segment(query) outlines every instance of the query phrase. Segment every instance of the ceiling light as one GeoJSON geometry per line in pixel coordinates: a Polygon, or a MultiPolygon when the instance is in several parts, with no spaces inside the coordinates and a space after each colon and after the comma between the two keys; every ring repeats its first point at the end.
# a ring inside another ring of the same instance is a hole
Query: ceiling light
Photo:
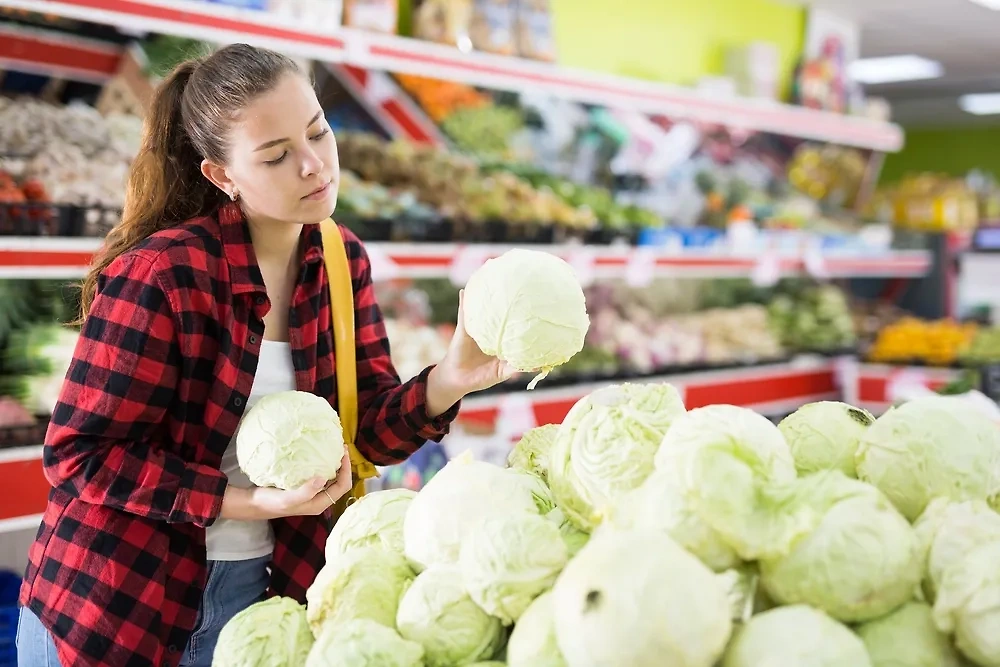
{"type": "Polygon", "coordinates": [[[974,3],[982,6],[988,9],[996,11],[1000,11],[1000,0],[970,0],[974,3]]]}
{"type": "Polygon", "coordinates": [[[943,73],[943,66],[938,62],[915,55],[900,55],[887,57],[860,59],[849,64],[849,75],[854,81],[864,84],[878,84],[939,78],[943,73]]]}
{"type": "Polygon", "coordinates": [[[978,94],[970,94],[964,95],[959,98],[959,106],[968,113],[976,115],[989,115],[1000,114],[1000,93],[982,93],[978,94]]]}

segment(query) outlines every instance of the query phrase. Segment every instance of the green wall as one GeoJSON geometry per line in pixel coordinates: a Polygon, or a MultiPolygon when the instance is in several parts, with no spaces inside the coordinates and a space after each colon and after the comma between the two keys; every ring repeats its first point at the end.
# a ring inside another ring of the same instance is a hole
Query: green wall
{"type": "Polygon", "coordinates": [[[880,180],[887,183],[898,181],[901,177],[910,172],[928,171],[960,176],[975,168],[990,171],[1000,179],[1000,125],[986,127],[958,128],[906,129],[904,150],[899,153],[887,156],[880,180]]]}
{"type": "Polygon", "coordinates": [[[688,85],[695,83],[700,76],[723,73],[725,48],[755,41],[769,41],[778,45],[781,53],[783,79],[786,84],[801,52],[804,37],[805,9],[768,0],[594,0],[552,0],[560,64],[628,76],[688,85]]]}

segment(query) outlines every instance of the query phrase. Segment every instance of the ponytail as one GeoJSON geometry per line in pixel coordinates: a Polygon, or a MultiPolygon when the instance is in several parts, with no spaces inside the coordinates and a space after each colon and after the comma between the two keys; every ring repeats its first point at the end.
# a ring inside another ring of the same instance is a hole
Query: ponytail
{"type": "Polygon", "coordinates": [[[184,61],[158,86],[145,119],[141,147],[131,167],[126,189],[122,219],[109,234],[82,284],[80,323],[86,318],[96,293],[99,276],[115,259],[155,233],[193,218],[211,215],[227,200],[226,195],[201,174],[201,163],[205,158],[222,165],[227,159],[227,138],[229,126],[236,114],[255,98],[273,87],[282,75],[289,72],[303,74],[295,62],[283,55],[243,44],[233,44],[217,51],[208,57],[184,61]]]}

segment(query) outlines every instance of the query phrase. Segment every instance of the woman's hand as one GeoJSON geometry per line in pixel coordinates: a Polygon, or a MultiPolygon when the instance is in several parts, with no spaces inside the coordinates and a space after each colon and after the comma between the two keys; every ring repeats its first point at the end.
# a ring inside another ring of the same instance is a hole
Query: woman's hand
{"type": "Polygon", "coordinates": [[[316,516],[323,513],[352,488],[353,484],[349,454],[345,451],[336,479],[329,483],[320,477],[310,480],[297,489],[287,490],[259,487],[244,489],[233,487],[227,488],[223,503],[222,518],[244,520],[265,520],[293,516],[316,516]]]}
{"type": "Polygon", "coordinates": [[[427,399],[427,411],[429,417],[434,418],[445,412],[468,394],[486,389],[514,377],[518,372],[506,363],[482,352],[476,343],[467,333],[464,326],[464,291],[460,291],[458,316],[455,331],[444,359],[432,370],[428,378],[427,399]]]}

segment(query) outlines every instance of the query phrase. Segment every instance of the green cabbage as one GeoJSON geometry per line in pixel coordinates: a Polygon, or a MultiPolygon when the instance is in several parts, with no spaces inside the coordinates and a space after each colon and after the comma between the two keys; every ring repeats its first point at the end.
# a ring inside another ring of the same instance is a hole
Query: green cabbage
{"type": "Polygon", "coordinates": [[[784,504],[790,500],[785,494],[770,491],[796,479],[794,462],[787,444],[777,427],[767,419],[750,410],[730,405],[714,405],[690,411],[677,419],[664,438],[655,460],[657,470],[671,477],[677,493],[685,499],[685,510],[707,524],[745,561],[785,552],[791,540],[803,530],[802,516],[784,516],[784,504]]]}
{"type": "Polygon", "coordinates": [[[983,667],[995,667],[1000,664],[1000,539],[976,547],[943,573],[933,611],[935,623],[942,632],[949,633],[954,632],[956,647],[974,663],[983,667]]]}
{"type": "Polygon", "coordinates": [[[574,559],[570,561],[553,588],[552,601],[558,646],[567,663],[576,667],[597,667],[605,665],[627,665],[631,667],[711,667],[722,654],[732,628],[730,605],[726,589],[718,576],[661,532],[648,530],[622,531],[603,525],[574,559]]]}
{"type": "Polygon", "coordinates": [[[568,667],[558,647],[555,632],[551,592],[546,592],[534,600],[515,625],[507,645],[507,664],[511,667],[568,667]]]}
{"type": "Polygon", "coordinates": [[[665,533],[715,571],[724,571],[741,563],[739,557],[720,534],[693,512],[689,502],[681,492],[675,477],[663,471],[656,471],[639,487],[623,495],[613,507],[608,518],[609,523],[620,528],[654,529],[665,533]]]}
{"type": "Polygon", "coordinates": [[[881,489],[908,520],[913,521],[922,513],[929,502],[936,497],[944,497],[954,500],[984,500],[995,503],[1000,495],[1000,428],[976,408],[955,397],[933,396],[915,399],[882,415],[865,433],[860,442],[857,455],[857,468],[859,477],[881,489]]]}
{"type": "Polygon", "coordinates": [[[926,573],[925,586],[930,598],[933,599],[946,571],[961,560],[976,547],[1000,539],[1000,515],[995,512],[983,501],[952,502],[944,498],[938,498],[931,502],[914,525],[924,563],[923,568],[926,573]]]}
{"type": "Polygon", "coordinates": [[[661,441],[674,419],[685,413],[680,393],[668,384],[623,384],[600,389],[577,402],[568,414],[559,430],[550,456],[548,481],[557,503],[576,526],[589,531],[599,524],[605,513],[620,495],[639,486],[653,470],[653,461],[661,441]]]}
{"type": "Polygon", "coordinates": [[[874,417],[866,411],[841,402],[823,401],[805,405],[781,421],[778,426],[790,448],[799,474],[807,474],[827,470],[839,470],[850,477],[857,477],[855,459],[859,439],[874,421],[874,417]]]}
{"type": "Polygon", "coordinates": [[[560,426],[554,424],[550,424],[532,429],[525,433],[508,456],[508,466],[537,476],[543,479],[547,479],[550,452],[560,426]]]}
{"type": "MultiPolygon", "coordinates": [[[[402,639],[396,631],[391,628],[367,619],[357,619],[328,627],[313,646],[304,667],[423,667],[423,649],[419,644],[402,639]]],[[[271,663],[257,663],[269,667],[271,663]]]]}
{"type": "Polygon", "coordinates": [[[459,563],[466,589],[472,598],[483,610],[507,624],[515,622],[539,594],[551,588],[568,559],[568,551],[559,527],[545,517],[527,513],[487,519],[472,528],[466,537],[461,549],[459,563]]]}
{"type": "Polygon", "coordinates": [[[569,557],[572,558],[586,545],[590,538],[590,533],[580,529],[568,519],[560,508],[556,507],[545,515],[544,517],[558,526],[564,542],[567,548],[569,557]]]}
{"type": "Polygon", "coordinates": [[[864,624],[857,629],[857,633],[864,643],[874,667],[960,667],[959,658],[947,637],[939,632],[933,622],[931,608],[923,602],[910,602],[887,615],[864,624]]]}
{"type": "Polygon", "coordinates": [[[450,667],[493,658],[504,643],[505,633],[501,621],[482,610],[465,591],[461,570],[457,566],[439,565],[428,568],[420,574],[400,601],[396,623],[401,636],[424,646],[426,667],[450,667]]]}
{"type": "Polygon", "coordinates": [[[312,478],[334,479],[339,471],[345,450],[342,427],[337,413],[327,400],[308,392],[287,391],[268,395],[260,399],[247,412],[242,420],[236,437],[238,463],[252,483],[260,487],[275,487],[286,490],[296,489],[312,478]]]}
{"type": "Polygon", "coordinates": [[[726,653],[721,667],[873,667],[865,647],[861,640],[846,627],[820,611],[805,605],[795,605],[773,609],[754,616],[736,635],[726,653]]]}
{"type": "Polygon", "coordinates": [[[563,260],[546,252],[522,249],[513,249],[496,258],[486,261],[469,279],[465,288],[463,304],[465,329],[484,353],[501,359],[520,371],[528,372],[541,371],[529,387],[533,386],[553,368],[566,362],[582,350],[589,325],[584,293],[571,266],[563,260]]]}
{"type": "Polygon", "coordinates": [[[303,664],[313,644],[313,638],[306,616],[306,608],[290,598],[275,597],[251,606],[233,616],[220,631],[212,661],[213,667],[240,667],[254,665],[267,665],[273,667],[298,667],[303,664]]]}
{"type": "Polygon", "coordinates": [[[329,624],[341,624],[349,620],[361,618],[369,619],[389,627],[394,627],[399,600],[411,583],[415,575],[402,554],[373,547],[361,547],[350,551],[325,565],[306,592],[308,619],[315,635],[319,636],[322,628],[329,624]]]}
{"type": "Polygon", "coordinates": [[[335,524],[326,544],[326,557],[328,561],[336,559],[352,549],[362,547],[378,547],[402,554],[404,550],[403,537],[403,520],[410,503],[417,494],[412,490],[400,488],[385,490],[367,494],[348,507],[335,524]]]}
{"type": "Polygon", "coordinates": [[[886,614],[912,598],[922,577],[920,554],[912,527],[877,489],[834,470],[808,476],[795,483],[798,499],[791,510],[814,519],[814,528],[794,541],[788,554],[760,561],[761,582],[772,599],[783,604],[803,603],[819,608],[838,620],[851,622],[869,620],[886,614]]]}
{"type": "Polygon", "coordinates": [[[457,564],[461,545],[470,528],[491,517],[503,517],[513,513],[545,513],[552,508],[551,494],[540,479],[534,476],[474,460],[467,452],[451,461],[429,481],[423,489],[411,502],[403,523],[404,547],[406,556],[418,571],[436,564],[457,564]]]}

